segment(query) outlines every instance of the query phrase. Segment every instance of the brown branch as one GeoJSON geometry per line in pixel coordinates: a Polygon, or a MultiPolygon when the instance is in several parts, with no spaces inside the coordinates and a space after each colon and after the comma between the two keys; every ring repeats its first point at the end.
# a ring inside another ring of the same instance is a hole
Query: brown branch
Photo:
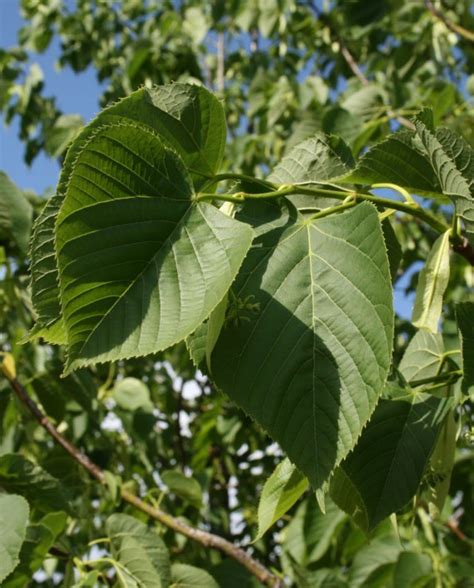
{"type": "Polygon", "coordinates": [[[425,6],[430,13],[436,18],[442,22],[448,29],[462,37],[472,43],[474,43],[474,32],[454,23],[447,18],[441,11],[436,8],[430,0],[424,0],[425,6]]]}
{"type": "MultiPolygon", "coordinates": [[[[179,519],[161,510],[150,505],[132,493],[122,488],[121,496],[124,501],[171,529],[197,542],[206,547],[210,547],[219,550],[242,565],[264,585],[274,588],[283,588],[283,581],[265,567],[242,549],[223,538],[212,533],[195,528],[185,523],[179,519]]],[[[106,484],[104,474],[100,467],[92,461],[76,447],[61,435],[50,420],[40,409],[25,389],[11,372],[2,365],[2,370],[10,385],[19,399],[27,408],[38,422],[61,447],[94,478],[102,484],[106,484]]]]}
{"type": "MultiPolygon", "coordinates": [[[[342,38],[329,19],[312,1],[310,6],[317,18],[323,22],[328,28],[331,36],[339,45],[341,54],[352,72],[363,85],[366,86],[370,84],[370,82],[363,72],[342,38]]],[[[395,119],[403,126],[411,130],[415,129],[413,123],[405,117],[398,115],[392,110],[388,109],[386,114],[390,117],[395,119]]]]}

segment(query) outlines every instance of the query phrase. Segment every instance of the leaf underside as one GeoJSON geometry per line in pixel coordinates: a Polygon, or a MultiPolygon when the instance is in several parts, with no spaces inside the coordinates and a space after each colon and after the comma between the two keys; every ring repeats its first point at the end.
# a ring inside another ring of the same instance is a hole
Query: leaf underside
{"type": "Polygon", "coordinates": [[[237,314],[228,309],[228,316],[212,358],[213,376],[217,385],[269,432],[287,453],[290,459],[308,478],[315,489],[321,488],[335,467],[352,448],[373,411],[386,379],[391,359],[393,328],[392,296],[388,263],[377,211],[372,205],[364,203],[343,214],[310,221],[304,218],[289,203],[283,216],[278,206],[258,204],[255,208],[246,207],[241,218],[252,224],[258,236],[242,267],[233,289],[233,296],[241,303],[237,314]]]}

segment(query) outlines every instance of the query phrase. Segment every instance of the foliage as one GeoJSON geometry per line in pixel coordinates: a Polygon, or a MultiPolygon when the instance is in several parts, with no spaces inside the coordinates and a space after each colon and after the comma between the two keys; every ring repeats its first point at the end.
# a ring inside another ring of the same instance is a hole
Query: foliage
{"type": "Polygon", "coordinates": [[[474,22],[467,2],[446,3],[442,13],[430,3],[336,2],[330,11],[305,2],[183,2],[80,0],[74,8],[58,0],[22,0],[25,27],[19,31],[19,47],[0,51],[1,84],[0,101],[7,123],[18,117],[28,163],[42,151],[63,162],[56,194],[47,200],[22,191],[4,174],[0,175],[1,308],[4,379],[0,382],[0,578],[5,586],[193,586],[207,588],[257,585],[256,576],[269,585],[320,586],[468,586],[473,574],[472,456],[474,200],[472,101],[468,97],[474,52],[466,33],[474,22]],[[41,70],[29,55],[46,51],[61,36],[60,65],[80,72],[92,65],[107,86],[101,100],[104,108],[86,127],[78,115],[59,112],[54,98],[45,96],[41,70]],[[412,321],[405,319],[394,301],[400,288],[414,300],[412,321]],[[247,566],[237,545],[252,543],[253,558],[247,566]]]}

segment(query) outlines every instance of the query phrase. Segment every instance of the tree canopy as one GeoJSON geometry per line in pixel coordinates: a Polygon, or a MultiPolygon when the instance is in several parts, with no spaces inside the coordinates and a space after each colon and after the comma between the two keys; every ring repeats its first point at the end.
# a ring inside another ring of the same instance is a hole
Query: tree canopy
{"type": "Polygon", "coordinates": [[[27,586],[220,587],[246,586],[347,587],[464,587],[472,582],[473,515],[474,257],[474,16],[469,1],[271,1],[21,0],[24,22],[16,46],[0,48],[0,107],[7,125],[17,119],[26,163],[36,166],[40,152],[62,163],[54,195],[35,194],[13,183],[5,169],[0,175],[0,273],[2,369],[0,384],[0,583],[6,588],[27,586]],[[58,66],[78,73],[92,67],[103,87],[98,116],[86,122],[79,113],[61,112],[36,59],[58,45],[58,66]]]}

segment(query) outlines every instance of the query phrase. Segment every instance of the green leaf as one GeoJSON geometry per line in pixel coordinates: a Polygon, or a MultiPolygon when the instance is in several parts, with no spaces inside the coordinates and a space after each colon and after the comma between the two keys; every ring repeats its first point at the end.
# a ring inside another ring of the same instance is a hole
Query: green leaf
{"type": "Polygon", "coordinates": [[[64,324],[59,319],[61,313],[56,258],[54,248],[54,234],[56,218],[62,201],[62,195],[56,195],[49,199],[34,224],[31,245],[31,281],[32,301],[37,317],[37,321],[30,335],[32,338],[41,337],[51,343],[66,344],[64,324]]]}
{"type": "Polygon", "coordinates": [[[70,507],[65,493],[59,481],[39,466],[34,464],[20,455],[16,454],[7,454],[0,457],[0,487],[9,492],[14,492],[23,496],[27,499],[31,506],[43,512],[57,511],[59,510],[70,511],[70,507]]]}
{"type": "Polygon", "coordinates": [[[383,234],[389,262],[391,278],[393,283],[395,282],[402,257],[402,249],[391,223],[389,219],[383,219],[382,226],[383,234]]]}
{"type": "Polygon", "coordinates": [[[30,203],[24,194],[10,179],[4,172],[0,172],[0,239],[5,240],[11,240],[16,243],[20,250],[25,253],[27,249],[31,228],[33,211],[30,203]]]}
{"type": "Polygon", "coordinates": [[[427,258],[425,265],[420,273],[417,286],[412,318],[414,326],[427,329],[434,333],[438,333],[438,325],[442,314],[443,296],[449,281],[450,268],[449,264],[450,242],[450,230],[442,234],[435,242],[427,258]]]}
{"type": "Polygon", "coordinates": [[[25,538],[29,515],[29,509],[27,501],[22,496],[14,495],[0,494],[0,584],[14,570],[20,561],[19,556],[21,547],[25,538]]]}
{"type": "Polygon", "coordinates": [[[196,85],[172,84],[149,89],[143,88],[103,110],[80,134],[68,150],[55,197],[50,199],[35,223],[31,246],[32,297],[34,308],[38,315],[38,330],[43,329],[37,334],[52,343],[65,344],[65,331],[59,326],[52,331],[51,325],[57,321],[61,313],[59,286],[54,234],[57,215],[69,183],[78,156],[100,127],[106,124],[114,124],[135,121],[153,129],[168,144],[178,153],[191,173],[196,189],[200,188],[206,180],[206,176],[216,173],[222,161],[226,137],[225,113],[222,106],[215,96],[204,88],[196,85]]]}
{"type": "MultiPolygon", "coordinates": [[[[470,242],[474,245],[474,195],[471,191],[473,176],[465,177],[456,165],[464,168],[464,160],[472,161],[473,156],[471,148],[463,142],[465,148],[469,153],[460,152],[453,161],[443,145],[435,134],[429,130],[424,123],[417,119],[416,123],[417,135],[424,149],[434,171],[443,193],[451,198],[454,203],[456,214],[463,220],[465,232],[470,242]]],[[[472,174],[472,165],[462,170],[466,173],[472,174]]],[[[454,152],[449,148],[450,153],[454,152]]]]}
{"type": "Polygon", "coordinates": [[[232,282],[251,244],[253,231],[247,226],[225,215],[208,203],[197,203],[190,179],[182,163],[175,153],[164,146],[156,135],[143,127],[122,124],[101,128],[77,157],[58,219],[56,241],[60,274],[61,297],[68,342],[68,371],[91,364],[155,353],[182,340],[199,326],[222,299],[232,282]]]}
{"type": "Polygon", "coordinates": [[[169,491],[198,508],[202,506],[203,497],[202,496],[202,490],[200,484],[193,478],[188,477],[179,471],[175,470],[166,470],[161,473],[161,478],[164,484],[168,487],[169,491]]]}
{"type": "Polygon", "coordinates": [[[84,120],[80,115],[74,114],[69,115],[62,115],[57,119],[52,127],[45,132],[45,150],[51,157],[56,158],[61,156],[73,140],[77,137],[84,125],[84,120]]]}
{"type": "Polygon", "coordinates": [[[298,588],[347,588],[348,585],[342,573],[338,569],[321,568],[317,570],[309,570],[295,564],[293,564],[298,588]]]}
{"type": "Polygon", "coordinates": [[[382,391],[390,364],[393,332],[392,295],[388,263],[377,211],[371,204],[363,203],[344,213],[311,221],[300,214],[289,204],[280,208],[273,203],[246,206],[240,217],[253,225],[258,236],[232,289],[234,304],[229,306],[227,319],[212,357],[213,377],[217,385],[262,426],[281,446],[301,472],[307,476],[314,489],[321,489],[335,467],[352,448],[369,418],[382,391]]]}
{"type": "Polygon", "coordinates": [[[210,373],[211,371],[211,359],[212,353],[216,344],[225,321],[226,312],[228,301],[228,293],[224,297],[212,312],[206,324],[207,332],[206,337],[205,354],[207,367],[210,373]]]}
{"type": "Polygon", "coordinates": [[[456,315],[457,323],[461,336],[461,345],[463,364],[463,372],[462,389],[464,393],[471,394],[474,390],[474,363],[473,359],[474,355],[474,302],[464,302],[456,305],[456,315]]]}
{"type": "Polygon", "coordinates": [[[375,145],[359,160],[356,169],[338,181],[359,184],[392,183],[404,187],[410,191],[422,194],[442,194],[441,187],[429,162],[425,156],[412,145],[413,133],[406,131],[401,131],[392,135],[387,139],[375,145]]]}
{"type": "Polygon", "coordinates": [[[375,539],[358,551],[351,567],[348,585],[352,588],[356,588],[369,585],[369,577],[378,570],[393,563],[397,562],[399,555],[403,549],[399,539],[393,535],[386,535],[375,539]]]}
{"type": "Polygon", "coordinates": [[[283,532],[283,550],[291,556],[294,561],[301,565],[307,566],[319,560],[324,556],[337,535],[337,530],[343,521],[347,518],[344,512],[340,510],[330,498],[326,498],[326,513],[321,512],[313,495],[311,496],[299,506],[294,517],[283,532]]]}
{"type": "Polygon", "coordinates": [[[339,106],[335,105],[326,111],[322,119],[322,127],[325,133],[342,137],[347,143],[351,145],[361,132],[363,127],[363,122],[360,117],[339,106]]]}
{"type": "Polygon", "coordinates": [[[11,576],[2,584],[2,588],[23,588],[30,583],[34,573],[42,566],[44,560],[48,558],[49,551],[54,544],[56,538],[63,530],[66,524],[67,516],[61,512],[50,513],[38,521],[29,525],[26,531],[26,536],[20,551],[20,563],[11,576]]]}
{"type": "Polygon", "coordinates": [[[121,568],[125,568],[126,572],[123,579],[121,574],[117,574],[123,586],[139,586],[145,588],[166,588],[170,582],[170,567],[168,551],[161,538],[144,524],[133,517],[123,514],[114,514],[106,520],[106,531],[110,541],[112,555],[117,561],[121,568]]]}
{"type": "Polygon", "coordinates": [[[150,408],[151,406],[150,392],[147,385],[142,381],[132,377],[128,377],[118,381],[114,387],[113,393],[113,397],[119,407],[131,411],[141,408],[150,408]]]}
{"type": "Polygon", "coordinates": [[[444,359],[444,343],[441,335],[433,333],[424,329],[420,329],[415,335],[410,342],[405,352],[399,365],[399,370],[407,382],[433,377],[438,374],[444,359]]]}
{"type": "Polygon", "coordinates": [[[458,430],[458,425],[456,421],[454,411],[450,411],[446,417],[440,432],[434,449],[430,459],[429,470],[430,482],[430,490],[429,507],[431,516],[436,517],[442,510],[449,492],[451,477],[455,461],[456,445],[456,441],[458,430]]]}
{"type": "MultiPolygon", "coordinates": [[[[326,183],[332,179],[347,173],[354,164],[350,148],[338,137],[318,134],[297,145],[288,153],[269,175],[268,180],[276,184],[303,183],[309,184],[326,183]]],[[[324,208],[337,201],[332,198],[324,198],[299,194],[290,196],[291,202],[298,208],[324,208]]]]}
{"type": "Polygon", "coordinates": [[[406,551],[401,553],[396,564],[393,576],[393,588],[415,588],[421,585],[417,582],[424,579],[423,586],[433,579],[433,572],[431,559],[428,555],[406,551]]]}
{"type": "Polygon", "coordinates": [[[381,400],[355,448],[337,469],[331,482],[331,496],[338,506],[351,515],[357,524],[366,532],[370,532],[384,519],[404,506],[415,494],[422,478],[427,462],[434,447],[442,418],[440,407],[442,403],[440,399],[425,395],[420,395],[402,400],[381,400]],[[415,445],[413,439],[417,440],[415,445]]]}
{"type": "Polygon", "coordinates": [[[219,584],[215,580],[209,573],[196,567],[185,564],[173,564],[171,568],[171,588],[219,588],[219,584]]]}
{"type": "Polygon", "coordinates": [[[261,494],[258,507],[258,531],[255,541],[262,537],[271,526],[278,520],[289,510],[308,488],[308,481],[287,458],[279,464],[271,475],[266,481],[261,494]]]}

